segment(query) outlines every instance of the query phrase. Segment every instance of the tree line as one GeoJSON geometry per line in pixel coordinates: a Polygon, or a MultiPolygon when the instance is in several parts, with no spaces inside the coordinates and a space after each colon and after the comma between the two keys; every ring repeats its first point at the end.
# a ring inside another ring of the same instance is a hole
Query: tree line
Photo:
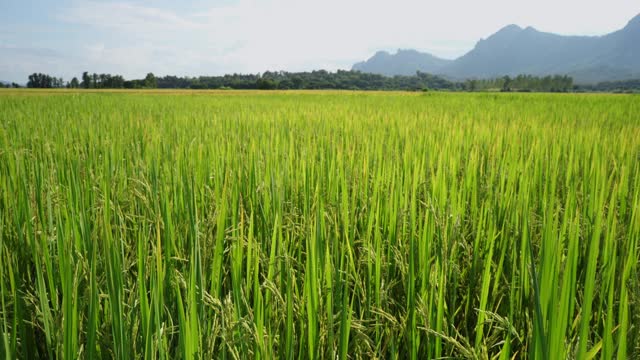
{"type": "Polygon", "coordinates": [[[60,88],[65,87],[64,80],[60,78],[53,77],[47,74],[38,73],[34,73],[28,77],[27,87],[34,88],[60,88]]]}
{"type": "MultiPolygon", "coordinates": [[[[28,76],[27,88],[70,88],[93,89],[151,89],[155,88],[172,89],[260,89],[264,90],[313,89],[358,90],[400,90],[404,91],[437,90],[477,92],[478,91],[530,92],[640,92],[640,80],[632,80],[605,82],[593,85],[575,85],[571,76],[561,75],[545,76],[519,75],[514,77],[506,76],[489,79],[470,79],[463,81],[455,81],[419,71],[413,76],[387,76],[356,71],[339,70],[335,72],[318,70],[307,72],[268,71],[261,74],[230,74],[219,76],[178,77],[169,75],[157,78],[153,73],[148,73],[144,79],[127,80],[121,75],[89,73],[85,71],[79,79],[75,77],[68,81],[47,74],[37,73],[28,76]]],[[[11,85],[0,83],[0,87],[20,87],[15,82],[11,85]]]]}
{"type": "Polygon", "coordinates": [[[619,93],[640,93],[640,79],[634,79],[632,80],[608,81],[599,83],[595,85],[587,85],[579,87],[579,91],[597,91],[619,93]]]}
{"type": "Polygon", "coordinates": [[[18,84],[14,82],[10,83],[6,83],[0,82],[0,88],[18,88],[22,87],[18,84]]]}
{"type": "Polygon", "coordinates": [[[382,75],[350,71],[339,70],[335,73],[322,70],[308,72],[267,72],[260,74],[232,74],[220,76],[181,77],[173,76],[155,77],[153,73],[149,73],[144,79],[135,80],[125,80],[122,75],[101,74],[84,72],[80,80],[75,77],[70,81],[64,82],[62,78],[57,78],[46,74],[36,73],[29,76],[27,87],[32,88],[64,88],[105,89],[131,89],[154,88],[179,89],[261,89],[266,90],[285,89],[326,89],[349,90],[419,90],[428,89],[451,90],[462,90],[461,84],[447,80],[441,77],[425,73],[418,72],[413,76],[403,76],[387,77],[382,75]]]}
{"type": "Polygon", "coordinates": [[[554,92],[567,92],[575,90],[573,80],[570,76],[562,75],[547,76],[541,77],[529,75],[519,75],[515,77],[506,76],[490,79],[469,79],[464,82],[464,90],[469,91],[487,91],[491,90],[507,92],[512,91],[554,92]]]}
{"type": "Polygon", "coordinates": [[[80,81],[77,77],[73,77],[70,81],[65,82],[62,78],[57,78],[47,74],[35,73],[28,76],[27,88],[71,88],[94,89],[133,89],[158,88],[156,76],[152,73],[148,73],[144,79],[125,80],[122,75],[102,74],[95,73],[91,74],[85,71],[82,75],[80,81]]]}
{"type": "Polygon", "coordinates": [[[183,77],[167,76],[158,78],[158,88],[219,89],[229,88],[236,89],[261,89],[265,90],[312,89],[361,90],[419,90],[426,89],[455,90],[459,88],[458,84],[438,76],[420,72],[413,76],[401,76],[387,77],[382,75],[352,71],[339,70],[335,72],[329,72],[325,70],[318,70],[309,72],[287,72],[283,71],[275,72],[268,71],[261,74],[236,74],[220,76],[183,77]]]}

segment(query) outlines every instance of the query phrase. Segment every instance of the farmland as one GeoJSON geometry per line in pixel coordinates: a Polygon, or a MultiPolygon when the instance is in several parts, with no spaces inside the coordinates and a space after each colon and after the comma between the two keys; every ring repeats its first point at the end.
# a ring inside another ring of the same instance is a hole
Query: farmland
{"type": "Polygon", "coordinates": [[[446,358],[491,359],[640,358],[640,97],[631,95],[394,93],[382,92],[146,92],[2,91],[0,97],[0,352],[5,358],[206,359],[446,358]]]}

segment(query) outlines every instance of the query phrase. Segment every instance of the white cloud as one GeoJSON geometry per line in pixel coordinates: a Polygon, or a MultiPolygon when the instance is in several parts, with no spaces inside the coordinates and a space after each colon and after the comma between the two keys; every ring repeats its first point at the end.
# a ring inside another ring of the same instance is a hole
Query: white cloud
{"type": "Polygon", "coordinates": [[[20,83],[26,82],[26,74],[30,74],[36,72],[49,72],[57,75],[65,72],[65,57],[57,51],[47,48],[25,47],[20,47],[13,45],[0,45],[0,80],[7,81],[14,81],[20,83]],[[11,76],[14,74],[25,74],[22,76],[11,76]]]}
{"type": "MultiPolygon", "coordinates": [[[[150,71],[159,74],[197,75],[236,72],[260,72],[266,70],[300,70],[349,68],[355,62],[366,59],[378,50],[394,50],[400,48],[412,48],[453,59],[471,49],[477,40],[488,36],[507,24],[532,25],[540,30],[568,34],[603,34],[621,28],[640,8],[627,0],[611,0],[606,4],[593,0],[540,0],[536,1],[488,0],[482,2],[466,0],[432,1],[408,0],[385,1],[379,0],[247,0],[227,1],[201,9],[178,11],[137,1],[76,1],[57,15],[60,27],[78,27],[95,41],[68,45],[65,74],[84,70],[117,73],[130,77],[139,77],[150,71]]],[[[42,71],[54,71],[43,67],[42,71]]]]}
{"type": "Polygon", "coordinates": [[[184,30],[191,30],[200,28],[201,24],[189,20],[170,11],[157,8],[142,6],[126,2],[110,2],[85,1],[76,3],[64,13],[60,15],[60,19],[70,22],[90,26],[104,27],[118,31],[127,31],[137,33],[140,29],[145,33],[150,33],[175,29],[184,30]]]}

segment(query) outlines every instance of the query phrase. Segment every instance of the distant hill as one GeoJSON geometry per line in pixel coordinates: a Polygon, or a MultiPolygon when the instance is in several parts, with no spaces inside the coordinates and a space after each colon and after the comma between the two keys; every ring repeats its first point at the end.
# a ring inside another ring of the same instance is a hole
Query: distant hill
{"type": "Polygon", "coordinates": [[[451,63],[451,60],[442,59],[426,53],[422,53],[415,50],[400,50],[393,55],[385,51],[379,51],[367,61],[358,63],[353,66],[353,70],[379,74],[390,76],[397,75],[404,75],[408,76],[415,75],[417,71],[432,73],[439,73],[443,68],[451,63]]]}
{"type": "Polygon", "coordinates": [[[507,75],[529,74],[535,75],[567,74],[572,76],[577,83],[595,83],[603,81],[623,80],[640,77],[640,14],[634,18],[621,30],[602,36],[566,36],[542,32],[531,27],[523,28],[516,25],[506,26],[486,39],[480,40],[472,50],[460,57],[451,61],[440,59],[432,55],[410,50],[399,51],[394,55],[378,51],[371,59],[353,66],[353,70],[389,75],[405,75],[419,70],[458,79],[477,78],[488,78],[507,75]]]}

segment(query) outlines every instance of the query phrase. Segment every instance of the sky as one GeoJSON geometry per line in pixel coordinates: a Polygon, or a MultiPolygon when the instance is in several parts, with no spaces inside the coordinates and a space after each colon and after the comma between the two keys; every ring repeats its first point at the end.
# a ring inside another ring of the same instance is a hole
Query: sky
{"type": "Polygon", "coordinates": [[[353,63],[367,59],[379,50],[414,49],[452,60],[470,50],[480,38],[485,38],[508,24],[532,26],[541,31],[570,35],[601,35],[623,28],[629,20],[640,12],[640,3],[636,0],[452,0],[217,0],[213,1],[195,0],[91,0],[0,0],[0,80],[26,83],[28,74],[40,72],[69,80],[85,71],[123,75],[127,78],[143,78],[145,74],[191,76],[233,73],[259,73],[268,70],[300,71],[350,69],[353,63]]]}

